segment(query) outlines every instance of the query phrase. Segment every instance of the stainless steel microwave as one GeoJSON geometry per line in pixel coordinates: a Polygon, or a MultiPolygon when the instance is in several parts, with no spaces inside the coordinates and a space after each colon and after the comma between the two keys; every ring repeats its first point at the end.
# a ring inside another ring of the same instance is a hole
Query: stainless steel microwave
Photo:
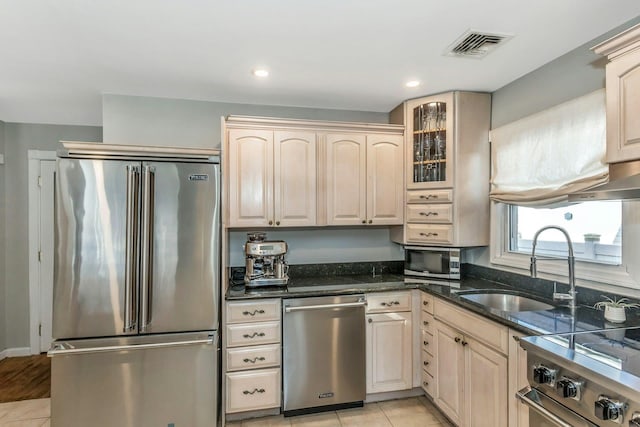
{"type": "Polygon", "coordinates": [[[405,246],[405,256],[404,271],[405,275],[434,278],[451,279],[460,279],[460,248],[429,247],[409,246],[405,246]]]}

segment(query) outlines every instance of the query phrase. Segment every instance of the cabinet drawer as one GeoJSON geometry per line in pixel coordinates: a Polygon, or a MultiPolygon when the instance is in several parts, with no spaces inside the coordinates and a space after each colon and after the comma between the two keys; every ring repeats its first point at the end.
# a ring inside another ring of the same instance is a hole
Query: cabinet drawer
{"type": "Polygon", "coordinates": [[[434,334],[434,325],[435,325],[433,316],[427,312],[423,311],[421,311],[421,321],[420,326],[423,331],[427,332],[432,335],[434,334]]]}
{"type": "Polygon", "coordinates": [[[433,397],[434,395],[434,390],[435,384],[434,377],[432,377],[429,373],[424,370],[422,370],[422,381],[421,386],[426,393],[433,397]]]}
{"type": "Polygon", "coordinates": [[[452,204],[423,204],[407,205],[407,215],[406,222],[423,223],[451,223],[453,218],[452,215],[452,204]]]}
{"type": "Polygon", "coordinates": [[[405,291],[403,292],[367,294],[366,296],[367,304],[366,312],[369,313],[394,312],[411,311],[411,291],[405,291]]]}
{"type": "Polygon", "coordinates": [[[434,348],[434,344],[435,344],[433,336],[427,332],[423,331],[421,331],[421,348],[423,352],[427,352],[431,354],[433,354],[435,349],[434,348]]]}
{"type": "Polygon", "coordinates": [[[250,301],[228,302],[226,306],[226,321],[228,324],[244,322],[250,322],[274,320],[279,320],[281,315],[280,310],[280,299],[273,299],[271,300],[250,301]]]}
{"type": "Polygon", "coordinates": [[[253,345],[275,343],[280,343],[280,322],[259,322],[261,323],[227,325],[227,333],[226,337],[227,347],[233,347],[253,345]]]}
{"type": "Polygon", "coordinates": [[[274,345],[258,346],[234,348],[227,350],[227,371],[232,371],[246,369],[264,368],[266,367],[279,366],[281,357],[280,345],[274,345]]]}
{"type": "Polygon", "coordinates": [[[466,310],[445,302],[437,298],[434,302],[434,314],[435,318],[452,327],[457,329],[464,334],[472,337],[490,346],[504,354],[508,354],[508,327],[497,324],[478,315],[476,315],[466,310]]]}
{"type": "Polygon", "coordinates": [[[407,242],[412,243],[452,244],[453,227],[450,225],[424,224],[418,224],[408,223],[406,226],[407,242]]]}
{"type": "Polygon", "coordinates": [[[433,314],[434,296],[425,292],[421,292],[421,306],[422,310],[427,312],[428,313],[433,314]]]}
{"type": "Polygon", "coordinates": [[[413,190],[407,191],[407,203],[443,203],[452,202],[452,189],[445,189],[443,190],[413,190]]]}
{"type": "Polygon", "coordinates": [[[226,374],[226,412],[231,413],[262,409],[276,407],[280,407],[280,369],[265,369],[246,372],[236,372],[226,374]]]}
{"type": "Polygon", "coordinates": [[[434,360],[434,356],[429,353],[425,351],[422,351],[422,367],[426,372],[432,376],[434,375],[434,367],[435,369],[434,360]]]}

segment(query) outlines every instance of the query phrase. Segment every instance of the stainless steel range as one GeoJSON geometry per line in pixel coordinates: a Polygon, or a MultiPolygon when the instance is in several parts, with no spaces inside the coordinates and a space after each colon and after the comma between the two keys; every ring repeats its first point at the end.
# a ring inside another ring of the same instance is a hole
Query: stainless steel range
{"type": "Polygon", "coordinates": [[[521,345],[527,352],[527,363],[529,386],[518,393],[518,398],[530,408],[530,426],[540,427],[545,426],[610,426],[621,425],[633,427],[640,427],[640,328],[623,328],[571,334],[529,337],[521,339],[521,345]]]}

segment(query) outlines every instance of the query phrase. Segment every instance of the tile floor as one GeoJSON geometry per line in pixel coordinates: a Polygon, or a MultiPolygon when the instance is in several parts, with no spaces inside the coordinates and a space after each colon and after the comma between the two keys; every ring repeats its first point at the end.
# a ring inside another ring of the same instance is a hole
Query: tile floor
{"type": "MultiPolygon", "coordinates": [[[[269,427],[292,426],[325,427],[355,427],[359,426],[374,427],[411,427],[415,426],[438,427],[452,427],[435,407],[424,397],[411,398],[366,404],[363,408],[359,408],[286,418],[281,415],[277,416],[226,423],[227,427],[269,427]]],[[[50,407],[50,398],[6,403],[0,403],[0,427],[49,427],[50,407]]]]}
{"type": "Polygon", "coordinates": [[[270,427],[293,426],[324,427],[355,427],[359,426],[374,427],[412,427],[416,426],[435,427],[448,427],[452,426],[436,408],[424,396],[411,398],[366,404],[363,408],[349,409],[295,417],[285,418],[282,415],[227,423],[226,427],[270,427]]]}

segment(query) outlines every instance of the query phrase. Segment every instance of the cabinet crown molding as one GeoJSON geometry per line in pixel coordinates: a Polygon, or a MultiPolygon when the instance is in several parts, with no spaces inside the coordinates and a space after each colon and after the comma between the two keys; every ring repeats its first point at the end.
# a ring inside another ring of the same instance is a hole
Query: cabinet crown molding
{"type": "Polygon", "coordinates": [[[379,123],[351,122],[327,121],[316,120],[279,118],[268,117],[250,116],[228,115],[225,120],[226,126],[234,128],[269,129],[312,129],[316,131],[338,131],[361,132],[377,132],[399,134],[404,134],[404,126],[391,124],[379,123]]]}
{"type": "Polygon", "coordinates": [[[607,56],[609,60],[624,54],[630,51],[640,48],[640,23],[607,40],[591,48],[596,54],[607,56]]]}

